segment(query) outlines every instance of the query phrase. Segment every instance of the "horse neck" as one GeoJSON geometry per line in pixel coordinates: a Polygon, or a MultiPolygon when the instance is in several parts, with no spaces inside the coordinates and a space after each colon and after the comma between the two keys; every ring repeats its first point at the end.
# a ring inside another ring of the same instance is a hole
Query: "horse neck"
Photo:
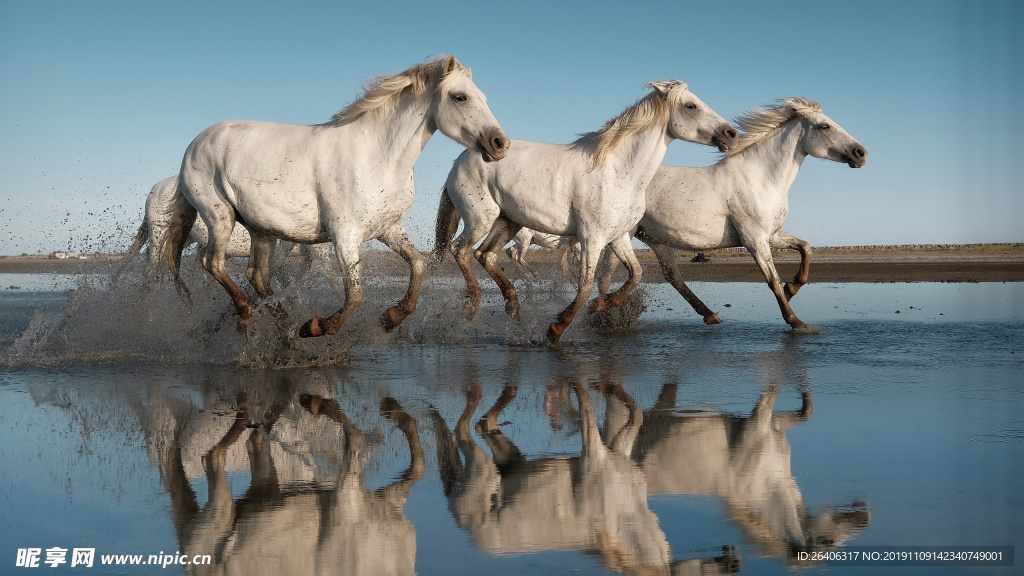
{"type": "Polygon", "coordinates": [[[750,148],[738,156],[728,159],[742,171],[763,183],[765,191],[788,197],[788,191],[794,181],[807,154],[804,150],[802,144],[804,129],[801,122],[790,122],[750,148]]]}
{"type": "Polygon", "coordinates": [[[635,134],[619,144],[616,151],[609,155],[606,165],[614,170],[619,177],[633,180],[644,187],[652,180],[657,169],[663,160],[672,138],[668,136],[665,125],[651,127],[635,134]]]}
{"type": "Polygon", "coordinates": [[[367,130],[376,143],[384,166],[392,166],[397,174],[411,172],[417,158],[436,129],[435,124],[430,117],[431,100],[429,91],[422,95],[409,95],[402,98],[400,102],[394,109],[371,118],[359,119],[372,124],[367,130]]]}

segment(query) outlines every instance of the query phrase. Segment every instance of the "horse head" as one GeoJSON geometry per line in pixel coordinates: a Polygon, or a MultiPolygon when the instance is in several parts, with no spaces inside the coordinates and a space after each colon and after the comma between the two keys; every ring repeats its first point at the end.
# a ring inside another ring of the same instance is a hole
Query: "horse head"
{"type": "Polygon", "coordinates": [[[687,84],[680,81],[674,81],[652,82],[648,84],[660,95],[664,97],[669,105],[668,134],[676,139],[718,147],[720,151],[725,152],[733,146],[737,137],[737,132],[731,125],[689,90],[687,84]]]}
{"type": "Polygon", "coordinates": [[[437,127],[442,133],[470,149],[481,153],[486,162],[502,160],[510,145],[510,140],[503,131],[487,105],[487,99],[483,92],[473,83],[471,69],[462,66],[454,56],[448,56],[441,64],[442,79],[434,93],[432,102],[433,120],[437,127]]]}
{"type": "Polygon", "coordinates": [[[807,154],[815,157],[848,164],[852,168],[860,168],[866,164],[868,153],[862,145],[841,127],[820,111],[821,107],[816,103],[800,98],[789,98],[782,101],[784,105],[793,108],[799,116],[804,129],[803,146],[807,154]]]}

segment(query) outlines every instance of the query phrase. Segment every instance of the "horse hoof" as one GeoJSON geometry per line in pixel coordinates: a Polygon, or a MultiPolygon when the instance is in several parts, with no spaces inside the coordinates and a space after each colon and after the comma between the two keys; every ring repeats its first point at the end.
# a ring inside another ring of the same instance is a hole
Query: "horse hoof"
{"type": "Polygon", "coordinates": [[[466,320],[469,321],[473,320],[479,309],[479,302],[467,301],[463,308],[463,315],[466,320]]]}
{"type": "Polygon", "coordinates": [[[566,326],[554,323],[549,326],[547,333],[547,338],[550,345],[555,345],[559,343],[561,337],[565,330],[566,326]]]}
{"type": "Polygon", "coordinates": [[[801,322],[798,324],[794,324],[792,327],[792,333],[800,335],[809,334],[820,334],[822,331],[821,327],[819,326],[808,325],[801,322]]]}
{"type": "Polygon", "coordinates": [[[237,319],[236,328],[239,334],[243,335],[247,334],[248,323],[251,317],[252,316],[242,316],[237,319]]]}
{"type": "Polygon", "coordinates": [[[505,311],[508,316],[517,321],[521,320],[519,306],[518,302],[506,302],[505,307],[505,311]]]}
{"type": "Polygon", "coordinates": [[[722,321],[717,315],[716,313],[712,313],[704,317],[704,323],[708,325],[713,325],[721,323],[722,321]]]}
{"type": "Polygon", "coordinates": [[[299,330],[299,336],[302,338],[318,337],[324,334],[322,323],[322,319],[317,316],[316,316],[304,324],[299,330]]]}
{"type": "Polygon", "coordinates": [[[380,322],[382,330],[386,333],[390,333],[401,324],[407,315],[403,310],[395,306],[393,306],[388,308],[382,316],[380,322]]]}
{"type": "Polygon", "coordinates": [[[401,416],[402,408],[394,398],[390,397],[383,397],[380,403],[380,410],[381,414],[390,419],[395,420],[401,416]]]}

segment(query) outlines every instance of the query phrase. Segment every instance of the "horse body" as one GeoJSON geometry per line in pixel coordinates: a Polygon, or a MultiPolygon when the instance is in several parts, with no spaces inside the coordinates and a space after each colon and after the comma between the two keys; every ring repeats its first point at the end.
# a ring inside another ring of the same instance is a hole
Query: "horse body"
{"type": "MultiPolygon", "coordinates": [[[[661,166],[646,190],[646,210],[637,230],[637,237],[649,245],[658,258],[666,278],[710,325],[721,321],[678,277],[674,262],[676,249],[701,250],[743,246],[750,252],[777,299],[784,318],[795,330],[805,327],[792,310],[788,302],[808,279],[810,248],[807,243],[787,233],[783,228],[789,213],[788,192],[807,155],[845,163],[855,168],[863,166],[868,154],[858,142],[821,112],[821,107],[812,101],[792,97],[773,107],[750,113],[738,122],[750,130],[740,138],[740,145],[715,165],[698,168],[661,166]],[[800,270],[792,282],[782,285],[771,254],[771,248],[796,249],[802,254],[800,270]]],[[[607,292],[613,266],[609,265],[600,282],[600,291],[607,292]]]]}
{"type": "MultiPolygon", "coordinates": [[[[334,242],[345,281],[345,305],[327,320],[315,317],[299,330],[304,337],[335,333],[362,299],[359,248],[364,241],[377,238],[404,257],[412,269],[406,298],[386,312],[381,322],[385,330],[392,330],[414,310],[423,271],[422,257],[410,244],[401,219],[414,203],[413,164],[436,129],[491,160],[501,160],[509,143],[487,106],[484,94],[472,83],[470,71],[450,56],[375,81],[361,98],[323,125],[305,126],[248,121],[226,121],[204,130],[187,148],[182,163],[175,230],[191,225],[196,210],[208,225],[211,239],[203,264],[232,296],[243,328],[253,310],[250,301],[225,272],[223,260],[225,245],[237,219],[252,235],[253,263],[257,271],[267,270],[277,238],[303,243],[334,242]]],[[[179,254],[179,231],[165,245],[165,256],[175,273],[179,254]]],[[[257,273],[254,284],[262,298],[270,295],[268,281],[257,273]]]]}
{"type": "Polygon", "coordinates": [[[436,254],[442,257],[461,217],[466,225],[452,248],[467,283],[468,298],[467,315],[471,317],[478,310],[481,292],[467,261],[474,245],[487,235],[475,256],[501,288],[509,315],[517,318],[519,305],[515,289],[495,264],[496,253],[524,226],[544,233],[576,237],[581,245],[581,277],[577,298],[548,329],[548,340],[555,344],[592,290],[595,266],[602,250],[609,244],[628,265],[631,279],[614,294],[594,302],[593,311],[617,305],[639,281],[641,271],[630,246],[630,232],[644,214],[644,191],[674,138],[727,148],[735,138],[735,131],[680,82],[655,82],[653,91],[597,132],[589,133],[570,145],[517,141],[502,164],[486,164],[479,153],[467,150],[457,159],[447,179],[438,213],[436,254]]]}

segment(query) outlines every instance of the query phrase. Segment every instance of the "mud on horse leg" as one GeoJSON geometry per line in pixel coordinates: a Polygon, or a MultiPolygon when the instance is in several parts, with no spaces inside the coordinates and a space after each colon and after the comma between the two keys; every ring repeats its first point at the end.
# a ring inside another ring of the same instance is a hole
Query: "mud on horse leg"
{"type": "Polygon", "coordinates": [[[791,249],[799,251],[801,255],[801,259],[798,271],[791,282],[786,283],[783,287],[784,294],[787,300],[791,300],[796,295],[800,288],[808,282],[809,278],[809,268],[812,251],[810,245],[804,240],[797,238],[780,229],[772,238],[772,246],[784,249],[791,249]]]}
{"type": "Polygon", "coordinates": [[[498,285],[505,300],[505,312],[516,321],[520,319],[519,311],[520,305],[515,287],[508,279],[497,264],[497,252],[519,232],[521,226],[501,216],[493,224],[480,249],[476,253],[476,258],[498,285]]]}
{"type": "Polygon", "coordinates": [[[403,299],[395,306],[391,306],[385,311],[380,320],[381,329],[385,332],[391,332],[415,311],[425,268],[423,256],[412,246],[402,225],[400,223],[379,238],[383,243],[400,255],[410,265],[410,280],[408,289],[403,299]]]}

